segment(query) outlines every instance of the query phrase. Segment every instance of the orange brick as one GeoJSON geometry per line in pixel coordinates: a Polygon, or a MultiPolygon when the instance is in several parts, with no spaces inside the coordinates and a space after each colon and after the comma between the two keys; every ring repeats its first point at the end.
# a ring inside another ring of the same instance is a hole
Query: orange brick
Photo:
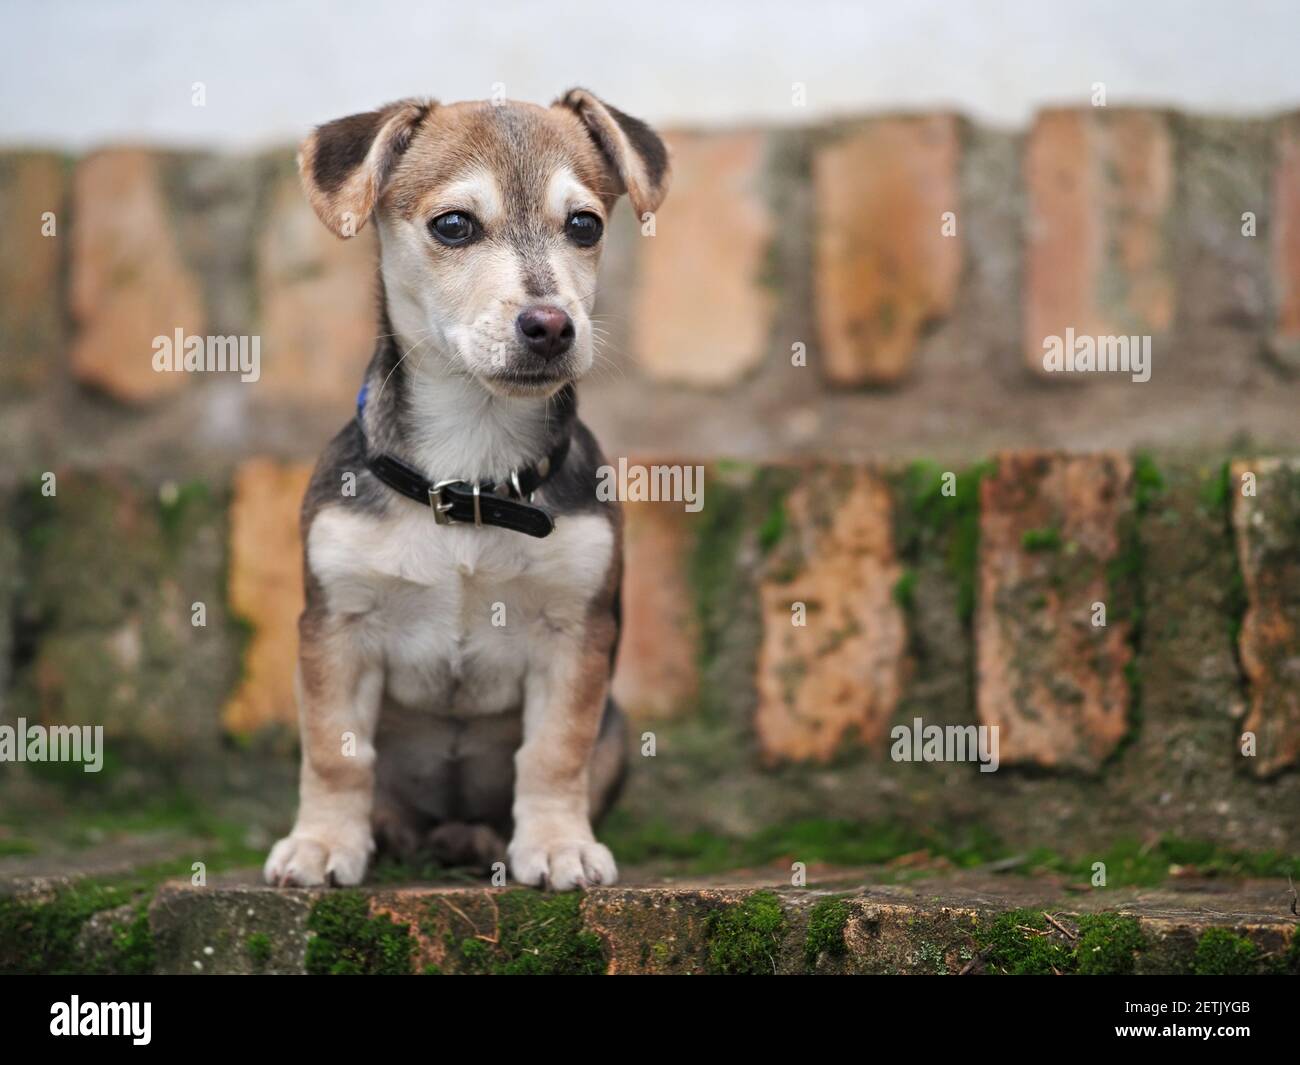
{"type": "Polygon", "coordinates": [[[837,385],[893,384],[909,373],[916,345],[927,323],[951,311],[961,271],[960,218],[954,235],[944,235],[944,212],[958,213],[959,138],[956,118],[944,115],[915,118],[892,118],[873,121],[818,151],[814,161],[816,219],[815,266],[817,317],[822,360],[827,378],[837,385]]]}
{"type": "Polygon", "coordinates": [[[1166,119],[1157,113],[1141,111],[1051,110],[1039,115],[1028,138],[1024,163],[1027,199],[1024,356],[1030,368],[1043,373],[1044,339],[1073,329],[1076,336],[1153,336],[1166,332],[1172,321],[1174,294],[1164,235],[1173,195],[1173,146],[1166,119]]]}
{"type": "Polygon", "coordinates": [[[244,463],[236,470],[230,516],[229,602],[232,613],[248,621],[253,632],[245,652],[243,681],[223,709],[222,726],[233,734],[250,734],[273,724],[296,728],[297,719],[294,680],[297,659],[298,619],[304,604],[298,513],[312,470],[308,464],[283,465],[268,459],[253,459],[244,463]]]}
{"type": "Polygon", "coordinates": [[[674,134],[667,138],[674,159],[671,192],[655,220],[655,236],[641,236],[632,341],[641,370],[650,378],[699,386],[725,386],[738,380],[761,363],[772,323],[774,296],[762,279],[774,230],[761,185],[766,143],[762,133],[724,134],[674,134]]]}
{"type": "Polygon", "coordinates": [[[1129,690],[1124,670],[1131,657],[1130,624],[1119,604],[1133,590],[1111,588],[1107,570],[1122,550],[1122,523],[1130,512],[1131,466],[1125,455],[1072,456],[1021,451],[998,456],[996,472],[982,481],[976,617],[977,707],[980,723],[998,727],[1001,762],[1095,771],[1116,748],[1128,728],[1129,690]],[[1093,625],[1093,604],[1100,602],[1107,607],[1106,625],[1093,625]]]}
{"type": "Polygon", "coordinates": [[[127,403],[147,403],[185,388],[191,375],[178,372],[158,372],[153,369],[154,337],[172,337],[178,328],[187,336],[205,335],[205,312],[199,283],[185,267],[163,194],[156,157],[145,151],[122,149],[90,154],[79,163],[75,171],[72,228],[71,308],[78,328],[70,353],[76,379],[127,403]]]}
{"type": "Polygon", "coordinates": [[[758,657],[756,729],[763,757],[769,764],[782,761],[828,761],[846,742],[880,749],[900,698],[905,671],[906,621],[892,594],[902,570],[893,553],[891,500],[884,480],[869,470],[840,467],[810,471],[786,499],[787,528],[779,545],[773,551],[759,587],[763,634],[758,657]],[[805,625],[796,624],[795,605],[803,604],[805,625]]]}
{"type": "Polygon", "coordinates": [[[692,710],[699,691],[697,658],[699,631],[694,594],[689,582],[690,559],[695,542],[694,515],[686,512],[680,503],[633,502],[624,504],[624,574],[622,594],[623,624],[613,689],[616,699],[633,720],[651,720],[671,717],[692,710]]]}
{"type": "Polygon", "coordinates": [[[1242,729],[1256,736],[1256,753],[1250,766],[1261,778],[1300,763],[1300,564],[1295,543],[1300,524],[1300,460],[1271,458],[1233,462],[1230,483],[1233,527],[1248,602],[1239,638],[1240,657],[1249,686],[1249,709],[1242,729]],[[1245,474],[1254,474],[1254,496],[1243,495],[1243,479],[1245,474]]]}

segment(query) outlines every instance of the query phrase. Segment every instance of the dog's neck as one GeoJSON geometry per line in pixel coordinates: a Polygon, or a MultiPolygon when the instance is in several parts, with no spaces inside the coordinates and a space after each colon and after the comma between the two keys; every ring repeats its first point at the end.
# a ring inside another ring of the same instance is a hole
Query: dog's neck
{"type": "Polygon", "coordinates": [[[440,349],[435,338],[411,340],[395,327],[386,304],[380,322],[381,336],[366,376],[367,397],[363,423],[370,449],[399,456],[434,479],[499,480],[514,470],[535,464],[552,450],[561,437],[570,434],[577,404],[572,384],[550,397],[514,397],[494,395],[473,377],[457,369],[450,354],[440,349]]]}

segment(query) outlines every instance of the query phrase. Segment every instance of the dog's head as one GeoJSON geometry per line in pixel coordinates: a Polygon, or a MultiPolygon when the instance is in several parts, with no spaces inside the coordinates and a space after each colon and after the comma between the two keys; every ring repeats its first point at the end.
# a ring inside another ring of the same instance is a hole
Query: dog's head
{"type": "Polygon", "coordinates": [[[576,88],[548,108],[528,104],[475,102],[444,105],[410,99],[318,127],[303,144],[298,163],[310,201],[322,221],[341,238],[355,235],[373,214],[380,236],[382,274],[393,327],[407,343],[438,353],[422,360],[435,372],[468,373],[497,395],[546,395],[584,374],[594,361],[591,312],[605,227],[617,197],[626,192],[639,219],[659,208],[669,181],[668,155],[662,142],[648,126],[576,88]]]}

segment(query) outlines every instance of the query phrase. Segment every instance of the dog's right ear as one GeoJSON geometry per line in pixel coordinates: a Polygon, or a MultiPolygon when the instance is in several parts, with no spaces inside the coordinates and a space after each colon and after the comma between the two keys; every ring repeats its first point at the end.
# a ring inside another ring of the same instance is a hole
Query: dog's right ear
{"type": "Polygon", "coordinates": [[[430,100],[405,99],[388,105],[375,111],[352,115],[318,126],[302,145],[298,158],[300,175],[310,203],[324,224],[343,239],[353,236],[365,225],[384,190],[397,160],[406,149],[414,131],[434,105],[430,100]]]}

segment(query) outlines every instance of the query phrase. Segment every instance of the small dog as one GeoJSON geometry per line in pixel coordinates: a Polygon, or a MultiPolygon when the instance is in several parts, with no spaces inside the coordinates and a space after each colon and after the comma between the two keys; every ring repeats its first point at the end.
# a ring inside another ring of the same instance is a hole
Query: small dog
{"type": "Polygon", "coordinates": [[[616,504],[597,500],[598,444],[576,415],[575,383],[594,362],[591,313],[604,228],[618,196],[626,192],[639,219],[659,208],[669,182],[668,152],[650,127],[576,88],[552,105],[405,101],[322,125],[304,143],[298,163],[309,200],[321,220],[340,237],[352,236],[373,216],[380,240],[381,334],[359,395],[357,417],[333,439],[317,465],[301,509],[306,603],[301,619],[297,684],[302,750],[299,812],[292,833],[273,847],[263,873],[273,885],[354,885],[362,881],[376,845],[403,854],[428,853],[445,864],[486,866],[505,858],[516,881],[561,890],[616,881],[616,862],[591,828],[615,797],[625,768],[625,724],[608,691],[619,630],[622,521],[616,504]]]}

